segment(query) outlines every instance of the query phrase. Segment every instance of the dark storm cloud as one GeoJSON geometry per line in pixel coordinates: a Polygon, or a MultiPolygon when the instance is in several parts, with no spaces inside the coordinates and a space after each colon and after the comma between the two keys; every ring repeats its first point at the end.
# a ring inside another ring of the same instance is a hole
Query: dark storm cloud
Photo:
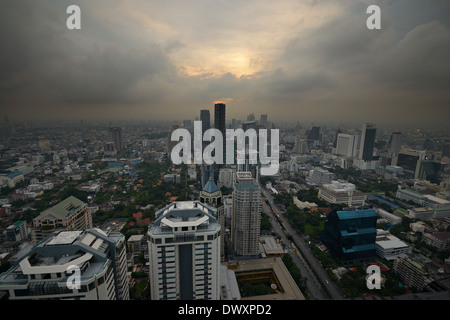
{"type": "Polygon", "coordinates": [[[92,116],[106,113],[120,117],[178,117],[191,118],[216,100],[226,99],[230,117],[242,117],[249,113],[270,113],[272,119],[291,119],[297,117],[339,121],[353,117],[358,121],[383,119],[390,114],[400,119],[403,112],[430,121],[442,119],[437,113],[448,113],[450,61],[450,3],[446,1],[397,0],[364,1],[345,0],[337,2],[329,0],[294,2],[201,0],[165,2],[137,0],[59,1],[52,0],[32,1],[8,1],[0,12],[0,42],[0,113],[39,116],[43,110],[56,116],[92,116]],[[66,9],[69,4],[79,4],[82,9],[82,29],[74,32],[66,28],[66,9]],[[382,10],[382,30],[368,30],[366,26],[368,4],[378,4],[382,10]]]}
{"type": "MultiPolygon", "coordinates": [[[[0,101],[4,103],[13,103],[16,98],[21,100],[28,95],[33,102],[33,96],[37,96],[49,103],[59,102],[62,108],[64,103],[97,104],[137,103],[142,97],[130,90],[141,81],[159,77],[169,78],[175,76],[175,68],[166,56],[167,51],[174,50],[178,43],[170,43],[165,47],[158,44],[150,44],[131,47],[124,42],[105,41],[102,37],[90,40],[89,30],[69,31],[66,27],[65,6],[55,2],[39,3],[35,1],[16,1],[3,8],[0,21],[0,28],[8,31],[1,36],[5,50],[0,50],[0,68],[1,72],[0,93],[0,101]]],[[[145,99],[150,99],[158,94],[148,94],[145,99]]]]}

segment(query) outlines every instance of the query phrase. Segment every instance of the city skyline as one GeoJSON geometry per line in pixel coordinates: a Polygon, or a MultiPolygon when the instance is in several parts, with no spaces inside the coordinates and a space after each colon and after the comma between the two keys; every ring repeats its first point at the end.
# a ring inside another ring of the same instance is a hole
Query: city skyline
{"type": "Polygon", "coordinates": [[[1,36],[6,49],[0,53],[0,115],[13,121],[21,119],[146,119],[150,120],[193,119],[204,108],[212,113],[214,104],[222,102],[227,106],[227,120],[244,118],[251,111],[258,115],[269,114],[270,121],[292,121],[309,122],[332,121],[347,123],[379,122],[404,124],[415,123],[445,125],[448,118],[448,103],[450,95],[444,83],[450,73],[449,54],[450,25],[448,19],[450,4],[440,1],[355,1],[257,2],[203,1],[162,3],[136,0],[123,3],[77,1],[81,11],[81,30],[68,30],[66,26],[68,1],[16,2],[4,7],[0,15],[0,28],[8,31],[1,36]],[[372,3],[381,8],[381,30],[370,30],[366,28],[367,8],[372,3]]]}

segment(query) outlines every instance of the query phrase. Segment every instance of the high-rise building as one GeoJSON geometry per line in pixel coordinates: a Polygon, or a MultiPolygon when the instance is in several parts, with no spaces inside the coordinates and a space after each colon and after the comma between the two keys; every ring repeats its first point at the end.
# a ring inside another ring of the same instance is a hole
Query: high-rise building
{"type": "Polygon", "coordinates": [[[179,124],[178,121],[174,121],[168,134],[167,139],[166,148],[167,146],[167,152],[170,156],[170,154],[172,150],[177,144],[179,142],[175,141],[172,141],[171,138],[172,134],[175,130],[179,128],[179,124]]]}
{"type": "Polygon", "coordinates": [[[414,174],[417,168],[417,163],[418,165],[419,160],[425,160],[426,155],[424,151],[412,150],[406,149],[404,149],[399,152],[397,159],[397,166],[402,167],[410,178],[414,178],[414,174]]]}
{"type": "Polygon", "coordinates": [[[156,212],[155,221],[148,231],[148,241],[150,268],[150,291],[152,300],[186,300],[207,299],[216,300],[220,299],[220,259],[221,229],[217,217],[217,209],[198,201],[182,201],[172,203],[156,212]]]}
{"type": "Polygon", "coordinates": [[[33,244],[36,244],[47,237],[56,230],[82,230],[92,228],[92,216],[87,204],[73,196],[71,196],[52,207],[43,211],[40,215],[33,219],[33,224],[31,232],[33,244]]]}
{"type": "Polygon", "coordinates": [[[14,263],[11,268],[0,276],[0,290],[7,291],[10,300],[68,299],[73,300],[129,300],[129,290],[127,276],[125,237],[117,232],[106,233],[99,229],[88,229],[83,231],[63,230],[55,231],[48,237],[40,242],[27,253],[14,263]],[[77,278],[77,269],[79,273],[77,278]]]}
{"type": "Polygon", "coordinates": [[[233,188],[234,183],[235,179],[235,170],[230,168],[223,168],[219,170],[219,176],[217,185],[220,189],[223,185],[224,186],[228,188],[233,188]]]}
{"type": "Polygon", "coordinates": [[[375,210],[371,209],[364,209],[356,208],[352,210],[333,211],[329,214],[323,230],[320,235],[321,242],[327,247],[331,254],[337,257],[343,261],[351,261],[362,260],[376,256],[376,239],[377,233],[376,228],[377,214],[375,210]]]}
{"type": "Polygon", "coordinates": [[[338,137],[340,133],[344,133],[343,132],[340,128],[338,128],[335,135],[333,143],[333,148],[336,148],[337,146],[338,137]]]}
{"type": "Polygon", "coordinates": [[[425,180],[429,181],[433,183],[440,183],[440,179],[441,165],[440,161],[432,160],[418,160],[417,163],[415,172],[414,179],[419,180],[425,180]]]}
{"type": "Polygon", "coordinates": [[[401,150],[402,144],[402,136],[401,132],[393,132],[390,139],[390,143],[391,161],[391,165],[396,167],[398,159],[398,156],[401,150]]]}
{"type": "Polygon", "coordinates": [[[268,126],[268,118],[267,114],[261,114],[260,119],[260,125],[264,128],[269,129],[268,126]]]}
{"type": "Polygon", "coordinates": [[[120,127],[110,127],[109,129],[111,136],[112,142],[114,142],[117,152],[119,153],[124,150],[123,149],[122,130],[122,128],[120,127]]]}
{"type": "Polygon", "coordinates": [[[226,132],[225,117],[226,105],[222,103],[216,103],[214,109],[214,127],[222,132],[223,140],[223,162],[225,165],[226,159],[226,132]]]}
{"type": "Polygon", "coordinates": [[[247,146],[245,150],[236,150],[237,166],[237,172],[250,172],[253,178],[259,181],[260,171],[260,163],[258,163],[258,151],[250,149],[247,146]]]}
{"type": "Polygon", "coordinates": [[[359,159],[369,161],[373,160],[374,158],[373,156],[375,143],[376,133],[376,129],[374,125],[372,124],[364,123],[361,138],[361,142],[359,154],[359,159]]]}
{"type": "Polygon", "coordinates": [[[212,173],[213,177],[214,175],[214,169],[213,165],[208,165],[204,163],[203,163],[200,168],[201,172],[201,182],[202,188],[205,186],[209,179],[212,173]]]}
{"type": "Polygon", "coordinates": [[[236,172],[236,181],[234,185],[233,196],[233,202],[232,225],[231,231],[233,247],[235,254],[239,256],[257,256],[259,252],[260,222],[260,215],[262,207],[260,190],[259,185],[250,172],[236,172]]]}
{"type": "Polygon", "coordinates": [[[292,150],[293,153],[304,154],[308,152],[308,147],[307,142],[302,139],[298,137],[297,138],[295,142],[294,146],[292,150]]]}
{"type": "Polygon", "coordinates": [[[202,138],[206,130],[210,129],[211,125],[210,115],[210,111],[205,109],[200,111],[200,119],[202,122],[202,138]]]}
{"type": "Polygon", "coordinates": [[[348,157],[352,157],[356,156],[358,145],[359,140],[360,136],[358,135],[339,133],[337,136],[336,144],[336,148],[335,148],[333,153],[338,155],[342,155],[348,157]]]}
{"type": "Polygon", "coordinates": [[[200,193],[200,202],[207,204],[217,209],[216,218],[220,225],[222,232],[220,253],[221,251],[221,260],[224,261],[224,236],[223,232],[225,229],[225,218],[224,203],[222,193],[215,183],[211,174],[211,176],[201,192],[200,193]]]}
{"type": "Polygon", "coordinates": [[[313,126],[309,132],[307,136],[307,138],[308,142],[312,142],[320,139],[320,127],[318,126],[313,126]]]}
{"type": "Polygon", "coordinates": [[[391,156],[392,155],[398,155],[401,150],[402,144],[402,133],[400,132],[393,132],[391,136],[390,143],[391,156]]]}

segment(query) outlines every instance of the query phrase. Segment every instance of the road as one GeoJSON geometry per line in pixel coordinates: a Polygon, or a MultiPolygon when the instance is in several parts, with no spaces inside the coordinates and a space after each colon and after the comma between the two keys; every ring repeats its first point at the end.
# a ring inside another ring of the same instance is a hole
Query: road
{"type": "MultiPolygon", "coordinates": [[[[334,299],[338,300],[344,298],[334,281],[329,276],[320,263],[311,251],[308,245],[300,235],[298,235],[284,217],[282,211],[275,205],[272,194],[265,188],[261,185],[261,190],[273,212],[281,217],[281,224],[292,237],[295,246],[297,250],[295,250],[296,254],[292,256],[293,260],[299,268],[302,274],[307,280],[307,285],[312,298],[321,300],[324,299],[334,299]]],[[[278,221],[275,221],[273,215],[270,215],[274,222],[272,224],[276,233],[280,235],[285,244],[290,244],[284,233],[279,225],[278,221]]]]}
{"type": "Polygon", "coordinates": [[[276,234],[280,236],[282,242],[287,249],[295,249],[295,251],[290,251],[289,254],[291,257],[293,262],[299,269],[302,275],[306,280],[306,284],[308,288],[311,299],[322,300],[329,298],[327,294],[323,289],[321,285],[307,263],[306,262],[296,246],[290,241],[288,239],[281,226],[274,216],[270,207],[266,203],[263,206],[263,212],[267,214],[271,223],[273,229],[276,234]]]}

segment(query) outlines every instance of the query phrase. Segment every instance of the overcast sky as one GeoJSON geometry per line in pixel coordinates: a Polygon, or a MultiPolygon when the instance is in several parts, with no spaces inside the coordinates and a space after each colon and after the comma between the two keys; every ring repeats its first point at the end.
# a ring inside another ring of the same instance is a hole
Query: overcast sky
{"type": "Polygon", "coordinates": [[[214,101],[224,101],[227,105],[227,118],[245,119],[247,114],[267,113],[270,120],[364,122],[417,122],[446,124],[450,118],[450,0],[287,0],[176,0],[170,1],[124,0],[0,0],[0,114],[15,120],[22,116],[39,119],[70,118],[121,119],[193,119],[200,114],[200,109],[213,109],[214,101]],[[367,6],[375,4],[381,8],[381,30],[370,30],[366,28],[367,6]],[[68,30],[66,9],[71,3],[81,7],[81,30],[68,30]]]}

